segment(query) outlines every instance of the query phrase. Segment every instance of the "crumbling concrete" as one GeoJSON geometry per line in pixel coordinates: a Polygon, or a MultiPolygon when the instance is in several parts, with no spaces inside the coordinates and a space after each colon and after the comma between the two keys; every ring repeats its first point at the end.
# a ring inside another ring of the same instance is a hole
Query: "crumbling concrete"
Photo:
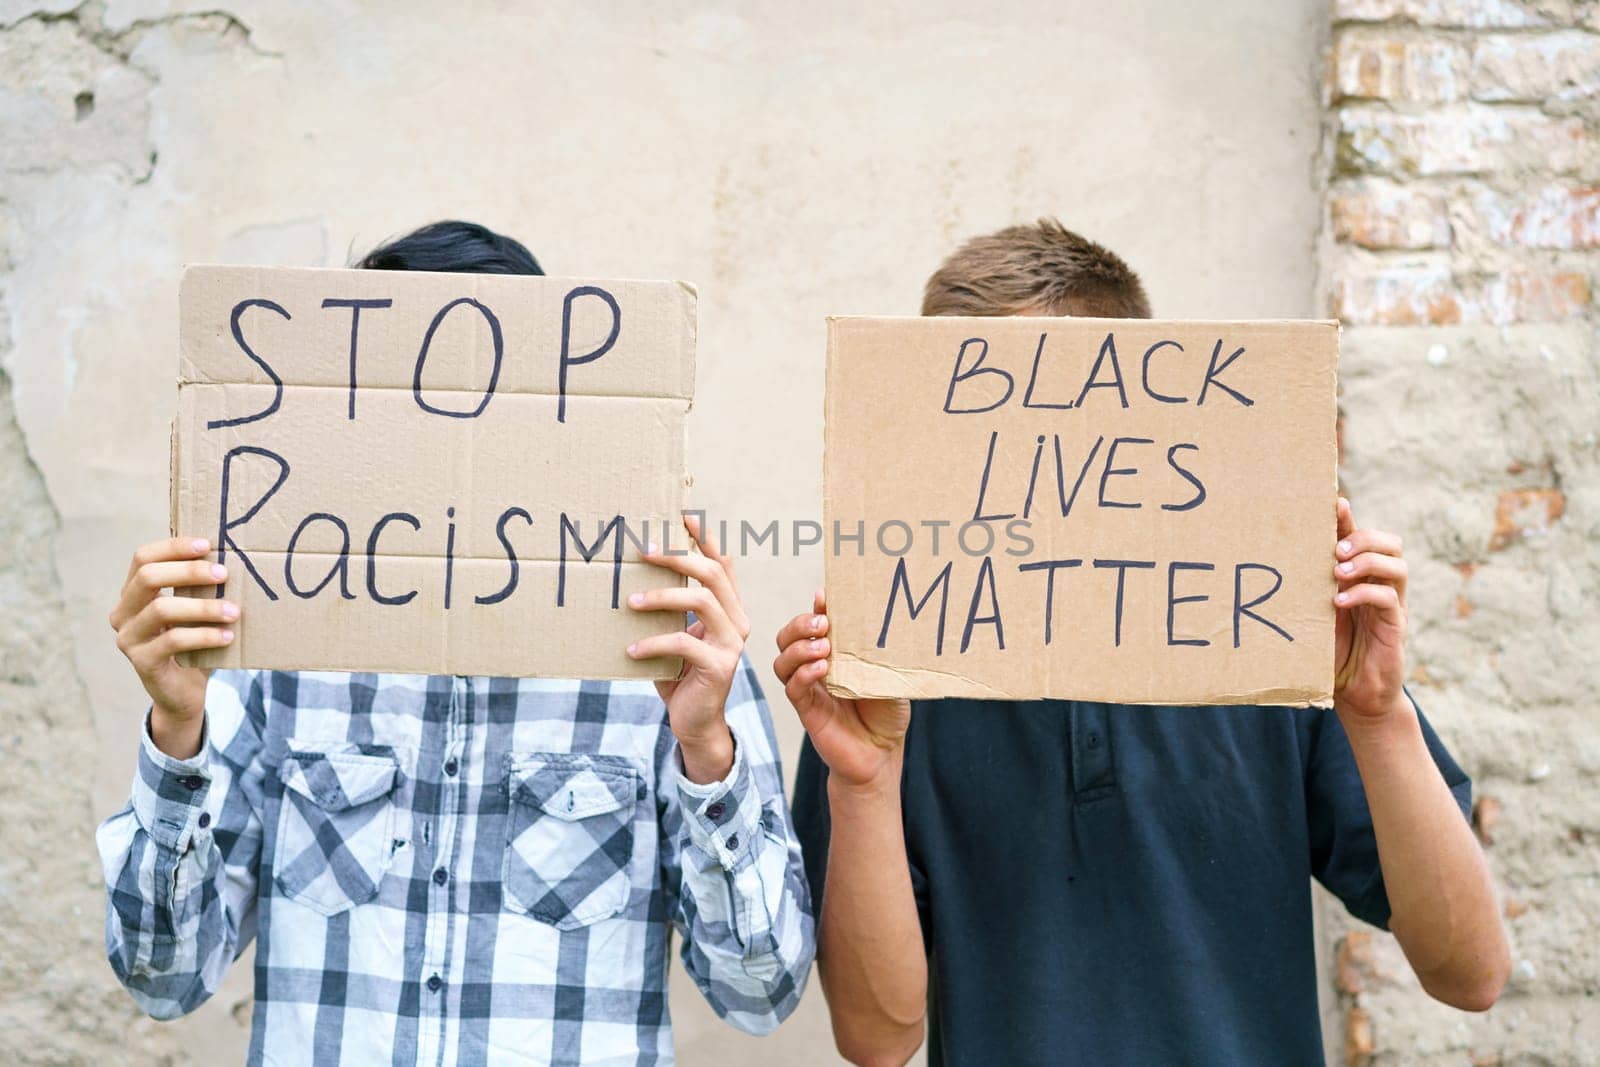
{"type": "Polygon", "coordinates": [[[1477,782],[1476,826],[1497,879],[1513,947],[1513,976],[1500,1003],[1484,1016],[1462,1015],[1430,1002],[1410,976],[1393,939],[1334,916],[1335,974],[1348,1064],[1600,1064],[1600,670],[1600,359],[1591,286],[1600,262],[1596,94],[1600,89],[1600,44],[1594,3],[1334,0],[1335,34],[1329,68],[1330,213],[1322,258],[1322,285],[1344,324],[1342,371],[1347,483],[1359,517],[1402,533],[1411,567],[1411,689],[1477,782]]]}

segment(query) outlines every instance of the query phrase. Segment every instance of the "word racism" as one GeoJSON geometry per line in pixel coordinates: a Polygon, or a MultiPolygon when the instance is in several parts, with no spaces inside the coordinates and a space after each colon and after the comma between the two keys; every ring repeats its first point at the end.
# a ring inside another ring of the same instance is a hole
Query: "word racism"
{"type": "Polygon", "coordinates": [[[693,392],[694,293],[680,284],[390,272],[191,268],[181,291],[179,412],[174,435],[173,526],[179,533],[214,535],[215,560],[231,567],[223,594],[245,606],[235,645],[194,658],[209,665],[616,677],[663,673],[660,665],[636,665],[622,652],[633,639],[668,628],[681,616],[641,616],[620,606],[623,583],[660,586],[681,580],[624,552],[636,531],[648,537],[652,518],[682,511],[684,418],[693,392]]]}
{"type": "Polygon", "coordinates": [[[1331,690],[1334,330],[1330,325],[1025,319],[831,320],[825,519],[906,524],[889,514],[1003,529],[1006,549],[967,559],[939,559],[911,542],[891,560],[831,557],[827,582],[837,632],[830,681],[839,691],[872,696],[1040,696],[1174,703],[1227,698],[1292,703],[1325,698],[1331,690]],[[896,411],[904,432],[886,440],[876,406],[896,411]]]}

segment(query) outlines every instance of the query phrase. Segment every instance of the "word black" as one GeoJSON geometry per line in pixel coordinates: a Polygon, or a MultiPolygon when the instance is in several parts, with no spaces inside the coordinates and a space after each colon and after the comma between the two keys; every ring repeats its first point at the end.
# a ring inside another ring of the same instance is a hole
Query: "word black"
{"type": "MultiPolygon", "coordinates": [[[[1145,397],[1159,403],[1204,405],[1209,398],[1214,403],[1221,394],[1232,398],[1239,406],[1253,406],[1254,400],[1224,383],[1219,376],[1246,352],[1242,346],[1225,355],[1223,339],[1216,340],[1198,390],[1191,394],[1163,392],[1178,386],[1160,384],[1181,378],[1181,373],[1169,365],[1180,360],[1185,351],[1177,341],[1163,340],[1148,347],[1142,355],[1137,383],[1145,397]]],[[[993,411],[1008,403],[1016,392],[1017,378],[1007,370],[986,365],[990,343],[980,336],[964,340],[957,353],[943,409],[948,414],[977,414],[993,411]]],[[[1129,408],[1129,390],[1117,351],[1114,332],[1108,332],[1089,371],[1075,392],[1069,388],[1053,399],[1045,399],[1040,384],[1040,372],[1045,360],[1048,332],[1041,332],[1022,402],[1024,408],[1058,410],[1082,408],[1096,390],[1114,392],[1121,408],[1129,408]]]]}

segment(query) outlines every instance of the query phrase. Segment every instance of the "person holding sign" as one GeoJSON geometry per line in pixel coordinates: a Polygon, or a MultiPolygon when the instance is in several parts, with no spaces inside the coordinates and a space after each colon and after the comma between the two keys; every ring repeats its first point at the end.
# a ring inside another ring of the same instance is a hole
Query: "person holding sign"
{"type": "MultiPolygon", "coordinates": [[[[109,622],[151,699],[131,801],[97,833],[108,888],[107,937],[110,964],[141,1008],[160,1019],[184,1015],[209,997],[252,938],[257,943],[250,1063],[341,1064],[640,1063],[672,1060],[667,985],[671,930],[681,933],[683,963],[712,1007],[739,1030],[772,1031],[800,1001],[814,949],[813,922],[767,706],[742,649],[750,627],[729,560],[692,517],[684,523],[699,552],[650,548],[640,558],[698,583],[628,592],[627,605],[647,627],[653,612],[694,612],[687,629],[641,636],[626,648],[633,660],[681,657],[682,673],[659,683],[251,670],[206,671],[180,663],[179,654],[228,647],[252,625],[234,598],[160,595],[165,588],[218,590],[228,575],[205,541],[186,535],[139,548],[109,622]]],[[[375,270],[542,275],[523,245],[473,224],[437,223],[375,250],[359,266],[375,270]]]]}
{"type": "MultiPolygon", "coordinates": [[[[780,630],[775,670],[808,735],[797,772],[795,814],[819,916],[819,965],[840,1052],[858,1064],[903,1064],[927,1037],[932,1064],[1187,1063],[1318,1063],[1322,1062],[1309,878],[1316,877],[1357,917],[1393,931],[1424,988],[1443,1003],[1480,1012],[1494,1003],[1509,973],[1508,951],[1486,865],[1467,821],[1471,785],[1404,689],[1407,571],[1397,536],[1359,526],[1342,498],[1327,556],[1335,613],[1334,707],[1136,707],[1061,700],[1018,701],[845,699],[827,689],[834,626],[823,592],[780,630]]],[[[1142,283],[1119,257],[1048,220],[969,241],[928,280],[924,315],[1150,317],[1142,283]]]]}

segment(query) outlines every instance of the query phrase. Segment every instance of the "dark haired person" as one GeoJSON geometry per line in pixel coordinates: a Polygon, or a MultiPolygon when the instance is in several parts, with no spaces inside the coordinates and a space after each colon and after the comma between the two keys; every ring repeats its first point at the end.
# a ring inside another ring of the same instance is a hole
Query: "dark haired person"
{"type": "MultiPolygon", "coordinates": [[[[151,698],[130,804],[97,833],[108,888],[107,937],[110,963],[142,1009],[161,1019],[185,1014],[206,999],[252,937],[257,944],[250,1063],[302,1064],[669,1063],[674,1058],[666,999],[671,928],[680,931],[685,966],[717,1014],[752,1034],[772,1030],[799,1002],[813,952],[813,925],[766,704],[741,649],[750,628],[728,558],[689,520],[700,554],[649,554],[645,558],[696,580],[697,587],[634,591],[631,609],[694,611],[691,627],[636,642],[631,657],[682,656],[686,669],[676,681],[661,684],[306,672],[202,671],[178,665],[174,653],[226,645],[242,620],[228,601],[159,595],[164,588],[217,585],[225,575],[205,560],[206,542],[177,537],[138,549],[110,623],[151,698]]],[[[543,274],[522,244],[473,224],[443,221],[376,249],[357,265],[374,269],[543,274]]]]}
{"type": "MultiPolygon", "coordinates": [[[[1322,1062],[1309,878],[1318,878],[1359,918],[1392,930],[1427,992],[1464,1010],[1485,1010],[1496,1000],[1510,965],[1487,868],[1467,821],[1471,785],[1403,690],[1407,575],[1398,537],[1355,526],[1348,502],[1338,500],[1338,540],[1328,548],[1338,587],[1335,710],[1252,707],[1125,707],[1083,702],[851,701],[826,691],[829,645],[824,593],[779,632],[776,671],[808,734],[798,770],[794,812],[819,913],[819,967],[840,1051],[859,1064],[903,1064],[928,1035],[931,1064],[1298,1064],[1322,1062]]],[[[969,241],[928,280],[923,314],[1150,316],[1142,283],[1119,257],[1048,220],[969,241]]]]}

